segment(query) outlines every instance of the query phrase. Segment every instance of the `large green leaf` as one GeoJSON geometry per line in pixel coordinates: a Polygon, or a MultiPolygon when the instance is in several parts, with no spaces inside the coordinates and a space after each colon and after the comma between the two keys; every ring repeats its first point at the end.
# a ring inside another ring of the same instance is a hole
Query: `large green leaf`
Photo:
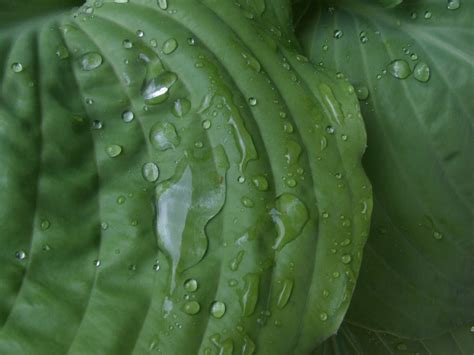
{"type": "Polygon", "coordinates": [[[366,248],[361,274],[348,319],[367,328],[412,337],[430,337],[451,329],[474,318],[473,170],[473,151],[474,73],[473,58],[474,28],[471,23],[474,16],[474,1],[406,1],[391,10],[362,1],[348,0],[339,2],[316,1],[299,24],[300,37],[311,58],[322,66],[333,68],[345,74],[356,87],[369,136],[364,165],[374,187],[374,214],[369,242],[366,248]]]}
{"type": "Polygon", "coordinates": [[[474,347],[474,327],[471,325],[465,325],[452,330],[436,337],[415,340],[402,338],[383,332],[375,332],[353,324],[345,322],[339,330],[337,334],[329,339],[312,354],[315,355],[352,355],[356,354],[361,355],[370,355],[375,354],[379,355],[406,354],[429,355],[467,355],[471,354],[474,347]]]}
{"type": "Polygon", "coordinates": [[[149,0],[111,1],[95,0],[72,14],[60,1],[30,1],[21,6],[15,1],[1,1],[0,54],[0,282],[0,354],[253,354],[304,354],[337,330],[348,307],[361,261],[361,252],[368,234],[372,190],[360,164],[366,137],[353,86],[323,69],[316,69],[290,46],[292,34],[286,31],[286,1],[149,0]]]}

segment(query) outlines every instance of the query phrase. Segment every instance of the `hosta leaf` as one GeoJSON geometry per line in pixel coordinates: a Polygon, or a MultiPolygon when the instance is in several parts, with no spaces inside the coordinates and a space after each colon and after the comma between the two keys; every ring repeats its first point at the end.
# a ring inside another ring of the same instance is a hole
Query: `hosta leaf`
{"type": "Polygon", "coordinates": [[[474,327],[471,325],[464,325],[436,337],[420,339],[408,339],[402,338],[386,333],[369,330],[359,326],[345,322],[339,330],[337,334],[329,339],[312,354],[315,355],[329,355],[333,354],[346,355],[351,355],[356,354],[365,355],[378,354],[383,355],[396,354],[441,355],[459,355],[470,354],[474,348],[474,327]]]}
{"type": "Polygon", "coordinates": [[[71,4],[56,1],[2,2],[0,45],[0,259],[0,354],[21,354],[305,354],[337,330],[348,307],[358,272],[371,214],[371,188],[359,162],[365,148],[365,133],[353,87],[342,77],[313,66],[293,49],[287,1],[91,0],[75,12],[67,9],[71,4]]]}
{"type": "Polygon", "coordinates": [[[367,154],[364,161],[366,170],[374,186],[374,216],[359,283],[348,316],[350,321],[371,329],[393,333],[401,337],[432,337],[474,319],[473,216],[473,142],[472,137],[474,102],[472,98],[474,66],[472,52],[474,3],[470,1],[406,1],[394,9],[388,9],[361,1],[315,2],[300,24],[300,37],[311,58],[322,65],[345,73],[356,87],[369,135],[367,154]]]}

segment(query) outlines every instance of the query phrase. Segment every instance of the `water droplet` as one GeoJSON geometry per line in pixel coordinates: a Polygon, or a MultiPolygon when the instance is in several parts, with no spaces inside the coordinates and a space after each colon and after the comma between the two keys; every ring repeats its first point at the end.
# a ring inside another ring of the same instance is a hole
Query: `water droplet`
{"type": "Polygon", "coordinates": [[[250,198],[246,196],[244,196],[243,198],[242,196],[241,202],[243,206],[249,208],[253,208],[254,206],[254,201],[250,198]]]}
{"type": "Polygon", "coordinates": [[[164,42],[162,49],[164,54],[170,54],[174,52],[177,48],[178,47],[178,43],[175,38],[170,38],[164,42]]]}
{"type": "Polygon", "coordinates": [[[157,260],[153,266],[153,270],[155,271],[159,271],[160,269],[160,265],[158,261],[157,260]]]}
{"type": "Polygon", "coordinates": [[[406,344],[404,343],[399,343],[400,344],[397,344],[396,348],[398,348],[396,349],[400,351],[404,351],[408,350],[408,348],[406,344]]]}
{"type": "Polygon", "coordinates": [[[247,180],[246,179],[244,176],[239,176],[237,180],[238,182],[242,184],[243,183],[247,180]]]}
{"type": "Polygon", "coordinates": [[[99,267],[101,265],[101,261],[99,259],[95,259],[97,260],[94,260],[93,264],[95,265],[93,266],[99,267]]]}
{"type": "Polygon", "coordinates": [[[86,71],[90,71],[95,69],[101,66],[103,62],[103,58],[102,57],[99,53],[95,52],[91,52],[86,54],[81,57],[80,62],[82,69],[86,71]]]}
{"type": "Polygon", "coordinates": [[[192,46],[195,45],[195,39],[191,37],[187,39],[187,43],[192,46]]]}
{"type": "Polygon", "coordinates": [[[326,219],[329,217],[329,213],[327,212],[322,212],[322,216],[325,220],[326,219]]]}
{"type": "Polygon", "coordinates": [[[211,315],[216,318],[219,319],[223,317],[226,311],[226,306],[223,302],[217,301],[216,301],[212,303],[210,311],[211,315]]]}
{"type": "Polygon", "coordinates": [[[43,221],[42,219],[40,226],[43,231],[47,230],[48,229],[49,229],[51,224],[49,220],[45,219],[43,221]]]}
{"type": "Polygon", "coordinates": [[[129,49],[133,47],[133,43],[128,39],[124,39],[126,40],[123,40],[122,45],[124,48],[129,49]]]}
{"type": "Polygon", "coordinates": [[[13,72],[18,73],[22,72],[23,70],[24,69],[22,64],[17,62],[16,62],[11,65],[11,70],[12,68],[13,72]]]}
{"type": "Polygon", "coordinates": [[[153,162],[148,162],[143,165],[142,170],[142,175],[146,181],[150,182],[152,183],[157,181],[159,177],[159,169],[157,165],[153,162]]]}
{"type": "Polygon", "coordinates": [[[88,105],[92,105],[94,102],[94,100],[90,98],[86,98],[85,101],[86,104],[88,105]]]}
{"type": "Polygon", "coordinates": [[[241,54],[242,56],[245,60],[248,66],[257,72],[260,72],[261,68],[260,62],[253,56],[250,54],[243,52],[241,54]]]}
{"type": "Polygon", "coordinates": [[[369,91],[367,87],[365,86],[356,86],[356,94],[358,99],[362,101],[367,99],[369,95],[369,91]]]}
{"type": "Polygon", "coordinates": [[[254,97],[250,97],[248,100],[250,106],[256,106],[257,104],[258,103],[256,98],[254,97]]]}
{"type": "Polygon", "coordinates": [[[459,8],[461,4],[460,1],[461,0],[448,0],[447,4],[447,8],[450,10],[455,10],[459,8]]]}
{"type": "Polygon", "coordinates": [[[415,53],[411,53],[410,55],[410,59],[413,59],[411,60],[416,61],[418,59],[418,55],[415,53]]]}
{"type": "Polygon", "coordinates": [[[237,271],[243,259],[245,253],[246,252],[242,250],[238,252],[235,258],[234,258],[230,261],[229,266],[232,271],[237,271]]]}
{"type": "Polygon", "coordinates": [[[338,29],[333,32],[333,37],[337,39],[339,39],[343,37],[343,31],[338,29]]]}
{"type": "Polygon", "coordinates": [[[249,273],[243,277],[245,284],[240,298],[240,302],[243,316],[249,316],[253,314],[257,305],[258,297],[259,283],[260,279],[258,274],[253,273],[249,273]]]}
{"type": "Polygon", "coordinates": [[[140,30],[138,30],[137,29],[136,34],[138,38],[143,38],[145,34],[144,31],[140,30]]]}
{"type": "Polygon", "coordinates": [[[283,309],[287,304],[291,296],[294,284],[293,280],[288,279],[284,279],[282,283],[281,289],[278,295],[277,302],[277,304],[276,304],[279,309],[283,309]]]}
{"type": "Polygon", "coordinates": [[[180,118],[184,116],[189,112],[191,108],[191,104],[189,100],[185,98],[181,98],[174,101],[172,110],[172,114],[176,117],[180,118]]]}
{"type": "Polygon", "coordinates": [[[287,244],[297,238],[308,219],[309,215],[306,207],[302,201],[292,194],[284,193],[277,198],[276,203],[276,208],[274,208],[270,211],[270,215],[277,229],[277,236],[272,249],[280,250],[287,244]]]}
{"type": "Polygon", "coordinates": [[[345,264],[349,264],[350,263],[352,259],[350,255],[346,254],[341,257],[341,261],[345,264]]]}
{"type": "Polygon", "coordinates": [[[422,62],[418,62],[415,67],[414,70],[414,75],[415,79],[421,82],[425,82],[429,81],[431,73],[430,68],[426,63],[422,62]]]}
{"type": "Polygon", "coordinates": [[[125,196],[121,195],[123,196],[119,196],[116,201],[118,205],[124,204],[126,200],[125,196]]]}
{"type": "Polygon", "coordinates": [[[176,74],[172,72],[166,71],[146,82],[142,91],[143,96],[146,104],[152,105],[161,103],[166,100],[169,95],[169,91],[178,78],[176,74]]]}
{"type": "Polygon", "coordinates": [[[326,51],[327,51],[329,47],[328,46],[327,44],[324,44],[322,47],[323,50],[326,51]]]}
{"type": "Polygon", "coordinates": [[[21,261],[25,259],[26,257],[26,252],[22,250],[18,250],[17,252],[16,250],[15,256],[17,259],[21,261]]]}
{"type": "Polygon", "coordinates": [[[98,130],[102,129],[103,125],[102,121],[98,120],[93,120],[92,123],[92,129],[97,130],[98,130]]]}
{"type": "Polygon", "coordinates": [[[284,122],[283,125],[283,129],[285,132],[290,134],[294,132],[294,129],[293,125],[289,122],[284,122]]]}
{"type": "Polygon", "coordinates": [[[63,45],[59,45],[56,51],[56,56],[61,59],[65,59],[69,58],[69,52],[67,48],[63,45]]]}
{"type": "Polygon", "coordinates": [[[432,15],[433,14],[429,11],[425,11],[424,18],[427,19],[431,19],[432,15]]]}
{"type": "Polygon", "coordinates": [[[184,289],[188,292],[195,292],[198,288],[199,286],[197,280],[193,279],[189,279],[185,281],[184,285],[184,289]]]}
{"type": "Polygon", "coordinates": [[[398,79],[404,79],[411,75],[411,70],[409,64],[404,60],[398,59],[393,61],[386,67],[392,76],[398,79]]]}
{"type": "Polygon", "coordinates": [[[433,234],[433,238],[437,240],[441,240],[443,237],[443,236],[440,232],[436,231],[434,231],[433,234]]]}
{"type": "Polygon", "coordinates": [[[320,312],[320,318],[322,321],[326,321],[328,318],[328,314],[326,312],[322,312],[321,314],[320,312]]]}
{"type": "Polygon", "coordinates": [[[150,131],[149,138],[151,143],[155,148],[163,151],[169,149],[173,149],[180,144],[180,139],[177,134],[175,126],[173,124],[166,122],[158,122],[152,126],[150,131]]]}
{"type": "Polygon", "coordinates": [[[336,271],[332,273],[333,278],[337,279],[338,278],[340,277],[340,273],[336,271]]]}
{"type": "Polygon", "coordinates": [[[286,180],[286,185],[291,188],[292,188],[296,187],[297,183],[295,179],[291,178],[290,178],[286,180]]]}
{"type": "Polygon", "coordinates": [[[328,126],[327,125],[326,130],[327,133],[332,135],[333,133],[334,135],[335,130],[332,126],[328,126]]]}
{"type": "Polygon", "coordinates": [[[122,113],[122,120],[127,123],[132,122],[134,120],[135,116],[133,112],[131,111],[126,111],[122,113]]]}
{"type": "Polygon", "coordinates": [[[366,34],[366,32],[362,31],[361,33],[360,31],[359,38],[361,42],[362,43],[364,44],[368,42],[368,38],[366,34]]]}
{"type": "Polygon", "coordinates": [[[323,295],[324,297],[328,297],[330,293],[329,292],[328,290],[323,290],[323,295]]]}
{"type": "Polygon", "coordinates": [[[108,228],[108,223],[104,222],[102,222],[101,225],[102,230],[107,230],[108,228]]]}
{"type": "Polygon", "coordinates": [[[128,3],[129,0],[114,0],[115,3],[122,3],[120,4],[128,3]]]}
{"type": "Polygon", "coordinates": [[[347,246],[351,244],[351,240],[347,238],[343,240],[340,244],[342,246],[347,246]]]}
{"type": "Polygon", "coordinates": [[[417,17],[417,13],[416,12],[412,12],[410,15],[411,19],[415,20],[417,17]]]}
{"type": "Polygon", "coordinates": [[[168,8],[168,4],[167,0],[157,0],[157,3],[160,8],[160,9],[165,10],[168,8]]]}
{"type": "Polygon", "coordinates": [[[200,312],[200,305],[198,302],[194,301],[190,301],[186,303],[185,302],[184,309],[185,313],[189,314],[190,315],[194,315],[200,312]]]}
{"type": "Polygon", "coordinates": [[[267,191],[268,189],[268,181],[265,177],[260,175],[261,176],[255,176],[252,180],[252,181],[254,185],[257,189],[259,191],[267,191]]]}
{"type": "Polygon", "coordinates": [[[112,144],[114,145],[109,145],[106,149],[107,154],[112,158],[114,158],[118,156],[122,153],[122,149],[123,150],[121,146],[116,144],[112,144]]]}
{"type": "Polygon", "coordinates": [[[45,252],[47,252],[51,250],[51,249],[50,245],[46,244],[45,243],[42,247],[42,250],[45,252]]]}
{"type": "Polygon", "coordinates": [[[202,123],[202,125],[203,129],[207,130],[211,128],[211,124],[212,125],[210,120],[204,120],[202,123]]]}

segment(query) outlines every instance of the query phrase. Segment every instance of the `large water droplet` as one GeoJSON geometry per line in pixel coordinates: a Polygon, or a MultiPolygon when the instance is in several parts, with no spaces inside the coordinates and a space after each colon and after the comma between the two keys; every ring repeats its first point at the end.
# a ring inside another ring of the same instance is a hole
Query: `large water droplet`
{"type": "Polygon", "coordinates": [[[167,0],[157,0],[157,3],[160,8],[160,9],[165,10],[169,7],[168,6],[167,0]]]}
{"type": "Polygon", "coordinates": [[[185,281],[184,286],[185,290],[188,292],[195,292],[198,288],[198,284],[197,280],[193,279],[189,279],[185,281]]]}
{"type": "Polygon", "coordinates": [[[303,202],[297,197],[291,194],[285,193],[277,198],[276,203],[276,208],[273,208],[270,212],[271,217],[277,228],[277,237],[273,246],[273,249],[280,250],[288,243],[294,240],[301,232],[309,217],[307,209],[303,202]]]}
{"type": "Polygon", "coordinates": [[[459,8],[461,4],[460,0],[448,0],[447,4],[447,8],[450,10],[455,10],[459,8]]]}
{"type": "Polygon", "coordinates": [[[21,261],[25,259],[26,257],[26,252],[22,250],[18,250],[17,252],[16,250],[15,256],[17,259],[21,261]]]}
{"type": "Polygon", "coordinates": [[[190,302],[186,302],[183,308],[184,312],[190,315],[194,315],[200,312],[200,305],[198,302],[194,301],[188,301],[190,302]]]}
{"type": "Polygon", "coordinates": [[[23,70],[24,69],[22,64],[17,62],[16,62],[11,65],[11,70],[12,68],[13,72],[18,73],[22,72],[23,70]]]}
{"type": "Polygon", "coordinates": [[[148,162],[143,165],[142,170],[142,174],[145,180],[152,183],[157,181],[159,177],[159,170],[158,166],[154,163],[152,162],[148,162]]]}
{"type": "Polygon", "coordinates": [[[292,280],[288,279],[284,279],[282,283],[281,289],[278,295],[277,302],[277,306],[279,309],[283,309],[287,304],[291,296],[294,284],[292,280]]]}
{"type": "Polygon", "coordinates": [[[175,38],[170,38],[164,42],[162,49],[164,54],[170,54],[174,52],[177,48],[178,47],[178,43],[175,38]]]}
{"type": "Polygon", "coordinates": [[[191,108],[191,104],[189,100],[185,98],[181,98],[174,101],[174,102],[172,110],[172,114],[176,117],[182,117],[184,116],[189,112],[191,108]]]}
{"type": "Polygon", "coordinates": [[[244,250],[240,250],[237,254],[235,258],[234,258],[230,261],[229,266],[232,271],[237,271],[243,259],[245,252],[244,250]]]}
{"type": "Polygon", "coordinates": [[[430,78],[431,73],[430,68],[426,63],[422,62],[418,62],[415,67],[414,70],[414,75],[415,79],[421,82],[427,82],[430,78]]]}
{"type": "Polygon", "coordinates": [[[223,302],[217,301],[216,301],[212,303],[210,311],[211,315],[216,318],[219,319],[223,317],[226,311],[226,306],[223,302]]]}
{"type": "Polygon", "coordinates": [[[135,116],[133,112],[131,111],[126,111],[122,113],[122,120],[127,123],[132,122],[134,120],[135,116]]]}
{"type": "Polygon", "coordinates": [[[404,60],[398,59],[393,61],[386,67],[392,76],[399,79],[404,79],[411,75],[411,70],[409,64],[404,60]]]}
{"type": "Polygon", "coordinates": [[[265,177],[260,175],[261,176],[255,176],[252,180],[252,181],[254,185],[257,189],[259,191],[267,191],[268,189],[268,181],[265,177]]]}
{"type": "Polygon", "coordinates": [[[146,104],[152,105],[161,103],[166,100],[169,95],[169,91],[178,78],[176,74],[172,72],[166,71],[159,75],[147,81],[142,91],[143,96],[146,104]]]}
{"type": "Polygon", "coordinates": [[[121,146],[116,144],[112,144],[114,145],[109,145],[106,149],[107,154],[112,158],[114,158],[118,156],[122,153],[122,149],[123,150],[121,146]]]}
{"type": "Polygon", "coordinates": [[[90,71],[95,69],[101,66],[103,62],[103,58],[102,57],[99,53],[95,52],[91,52],[86,54],[81,57],[80,62],[82,69],[86,71],[90,71]]]}
{"type": "Polygon", "coordinates": [[[240,302],[242,310],[242,314],[245,316],[249,316],[254,313],[257,303],[258,299],[259,279],[259,275],[254,273],[250,273],[245,275],[243,279],[244,279],[245,285],[240,298],[240,302]]]}
{"type": "Polygon", "coordinates": [[[356,86],[356,94],[359,100],[367,100],[367,99],[369,95],[369,91],[367,87],[365,86],[356,86]]]}
{"type": "Polygon", "coordinates": [[[173,124],[166,122],[158,122],[152,126],[150,132],[149,136],[151,144],[157,149],[162,150],[173,149],[180,144],[180,139],[177,134],[175,126],[173,124]]]}

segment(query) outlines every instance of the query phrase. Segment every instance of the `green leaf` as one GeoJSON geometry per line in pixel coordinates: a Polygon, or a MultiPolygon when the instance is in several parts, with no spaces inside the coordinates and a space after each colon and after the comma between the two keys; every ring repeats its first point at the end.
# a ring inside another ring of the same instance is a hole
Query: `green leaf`
{"type": "Polygon", "coordinates": [[[72,12],[63,2],[34,1],[40,12],[7,0],[0,5],[11,18],[1,24],[0,41],[0,274],[0,354],[232,354],[307,353],[338,329],[346,312],[354,288],[368,231],[372,204],[371,188],[360,164],[367,140],[353,86],[325,69],[315,68],[291,46],[293,35],[282,20],[289,14],[287,1],[181,0],[94,0],[72,12]]]}
{"type": "Polygon", "coordinates": [[[474,318],[473,218],[472,153],[474,149],[472,136],[474,104],[472,93],[474,87],[472,46],[474,33],[471,21],[474,13],[474,2],[462,0],[457,8],[453,2],[427,0],[406,2],[394,9],[386,9],[359,1],[348,1],[314,3],[299,26],[299,35],[311,59],[323,66],[345,73],[356,88],[369,137],[364,165],[374,187],[374,214],[369,241],[365,251],[361,275],[348,316],[350,321],[375,330],[390,332],[402,337],[430,337],[449,330],[474,318]]]}
{"type": "Polygon", "coordinates": [[[312,354],[315,355],[330,355],[334,354],[343,355],[351,355],[355,354],[364,355],[370,355],[375,354],[379,355],[404,354],[433,355],[459,355],[470,354],[474,348],[474,327],[471,325],[465,325],[435,337],[423,339],[405,339],[386,333],[369,330],[357,325],[346,322],[344,322],[337,334],[329,339],[312,354]]]}

